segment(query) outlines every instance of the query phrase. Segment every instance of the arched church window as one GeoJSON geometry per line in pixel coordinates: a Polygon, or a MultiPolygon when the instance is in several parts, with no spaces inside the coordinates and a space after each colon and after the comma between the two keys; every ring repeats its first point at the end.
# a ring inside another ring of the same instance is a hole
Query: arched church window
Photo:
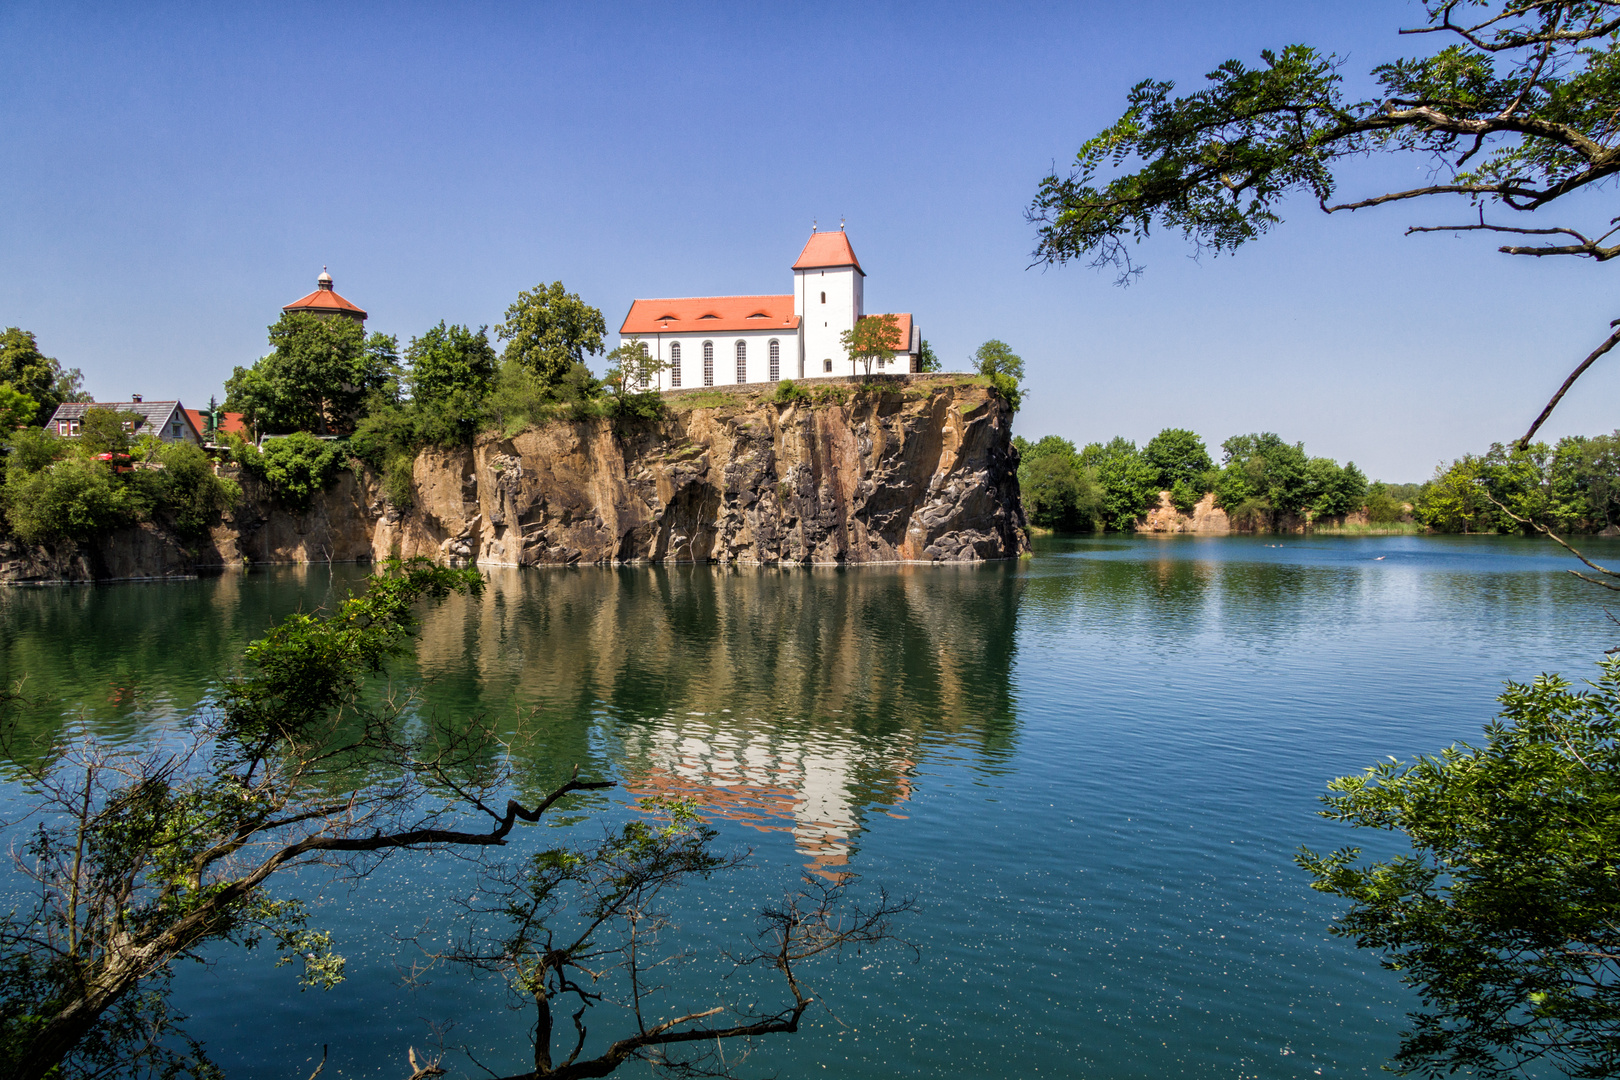
{"type": "Polygon", "coordinates": [[[828,373],[833,372],[833,363],[832,359],[828,358],[824,360],[824,371],[828,373]]]}
{"type": "Polygon", "coordinates": [[[681,350],[679,342],[675,342],[670,345],[670,355],[671,373],[670,380],[672,388],[679,388],[681,384],[681,350]]]}
{"type": "Polygon", "coordinates": [[[826,292],[822,291],[820,295],[820,302],[825,305],[826,302],[826,292]]]}
{"type": "Polygon", "coordinates": [[[710,386],[714,385],[714,350],[712,341],[704,341],[703,346],[703,386],[710,386]]]}
{"type": "Polygon", "coordinates": [[[778,381],[780,377],[780,346],[778,340],[772,339],[769,343],[769,366],[768,377],[770,381],[778,381]]]}
{"type": "Polygon", "coordinates": [[[741,384],[747,382],[746,359],[746,340],[739,339],[736,343],[736,383],[741,384]]]}

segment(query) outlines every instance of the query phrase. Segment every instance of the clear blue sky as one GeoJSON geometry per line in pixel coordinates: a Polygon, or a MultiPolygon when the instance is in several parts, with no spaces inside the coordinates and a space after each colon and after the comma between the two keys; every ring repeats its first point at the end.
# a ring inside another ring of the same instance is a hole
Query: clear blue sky
{"type": "MultiPolygon", "coordinates": [[[[102,400],[175,396],[197,405],[265,350],[264,328],[329,265],[341,293],[371,312],[368,328],[410,337],[440,320],[493,325],[520,289],[559,278],[618,325],[633,297],[781,292],[813,218],[834,228],[842,215],[867,272],[868,309],[910,311],[950,367],[988,337],[1004,338],[1027,360],[1029,393],[1016,430],[1088,441],[1190,426],[1213,445],[1233,433],[1267,429],[1389,480],[1421,480],[1439,461],[1516,435],[1616,314],[1609,267],[1511,259],[1478,238],[1401,236],[1406,225],[1438,214],[1399,207],[1326,218],[1302,201],[1273,235],[1231,257],[1194,262],[1175,236],[1146,246],[1147,275],[1129,290],[1084,267],[1026,270],[1034,233],[1022,216],[1041,176],[1119,114],[1127,87],[1148,75],[1192,85],[1219,62],[1299,40],[1349,54],[1349,76],[1422,45],[1393,33],[1422,15],[1412,3],[615,5],[465,4],[85,5],[9,1],[0,6],[0,141],[0,324],[27,327],[102,400]]],[[[1548,430],[1553,435],[1614,429],[1620,359],[1609,359],[1576,390],[1548,430]]],[[[1345,189],[1348,194],[1421,178],[1422,162],[1369,162],[1345,189]]]]}

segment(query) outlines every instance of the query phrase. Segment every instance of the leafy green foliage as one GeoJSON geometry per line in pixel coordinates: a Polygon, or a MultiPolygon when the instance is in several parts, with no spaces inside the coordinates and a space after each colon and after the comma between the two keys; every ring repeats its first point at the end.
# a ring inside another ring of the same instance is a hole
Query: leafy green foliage
{"type": "Polygon", "coordinates": [[[335,478],[344,456],[338,445],[305,432],[296,432],[290,435],[270,440],[257,450],[246,444],[237,447],[237,459],[249,473],[267,482],[278,499],[295,509],[307,509],[315,495],[326,488],[335,478]]]}
{"type": "Polygon", "coordinates": [[[632,338],[624,341],[608,355],[609,368],[601,384],[609,392],[608,404],[612,415],[622,419],[655,420],[664,415],[665,409],[661,393],[657,389],[659,375],[669,364],[651,355],[644,341],[632,338]]]}
{"type": "Polygon", "coordinates": [[[60,403],[89,400],[82,388],[82,375],[78,369],[63,369],[57,360],[43,355],[39,350],[35,334],[16,327],[9,327],[0,332],[0,382],[33,399],[37,406],[30,422],[42,425],[47,421],[60,403]]]}
{"type": "Polygon", "coordinates": [[[487,336],[487,328],[481,327],[476,333],[459,325],[447,326],[442,320],[420,337],[413,338],[405,350],[405,357],[408,368],[406,378],[412,400],[421,405],[452,404],[472,416],[476,416],[478,405],[493,386],[497,365],[497,355],[487,336]]]}
{"type": "Polygon", "coordinates": [[[1006,343],[996,339],[992,339],[983,343],[976,349],[971,358],[975,371],[981,375],[990,376],[1005,376],[1011,379],[1015,385],[1024,379],[1024,370],[1022,358],[1014,353],[1006,343]]]}
{"type": "Polygon", "coordinates": [[[1122,437],[1116,437],[1107,444],[1093,443],[1086,446],[1079,455],[1080,464],[1092,471],[1103,492],[1101,520],[1107,529],[1130,532],[1138,519],[1159,502],[1159,471],[1132,442],[1122,437]]]}
{"type": "Polygon", "coordinates": [[[1259,526],[1275,526],[1284,515],[1321,517],[1343,515],[1359,510],[1366,501],[1367,479],[1352,462],[1341,467],[1330,458],[1308,458],[1301,444],[1287,444],[1272,432],[1231,437],[1223,443],[1223,466],[1212,482],[1217,502],[1236,523],[1259,526]]]}
{"type": "Polygon", "coordinates": [[[223,512],[234,506],[240,497],[240,489],[233,481],[217,476],[208,455],[199,447],[191,443],[177,442],[163,445],[156,453],[163,468],[157,475],[160,482],[159,502],[169,517],[176,532],[185,537],[197,537],[206,533],[223,512]]]}
{"type": "Polygon", "coordinates": [[[368,396],[396,378],[393,338],[375,334],[368,340],[360,324],[348,318],[320,316],[306,312],[290,312],[269,328],[269,342],[274,350],[249,368],[237,367],[227,381],[225,410],[242,412],[245,422],[258,433],[281,434],[301,431],[325,434],[350,431],[368,396]]]}
{"type": "Polygon", "coordinates": [[[879,360],[887,361],[906,345],[901,339],[897,315],[891,314],[864,316],[857,320],[852,329],[840,332],[840,341],[851,363],[861,365],[866,376],[870,377],[873,362],[879,360]]]}
{"type": "Polygon", "coordinates": [[[1092,470],[1083,466],[1073,444],[1067,440],[1049,434],[1034,444],[1015,436],[1014,443],[1020,453],[1018,474],[1023,504],[1030,523],[1041,527],[1072,531],[1096,528],[1103,516],[1103,493],[1092,470]]]}
{"type": "Polygon", "coordinates": [[[546,387],[564,382],[574,366],[584,367],[587,355],[603,353],[606,327],[601,311],[584,303],[577,294],[567,293],[559,280],[548,286],[542,284],[520,293],[516,301],[508,307],[504,321],[497,329],[497,336],[507,343],[503,359],[521,364],[546,387]]]}
{"type": "Polygon", "coordinates": [[[34,425],[39,409],[39,403],[33,398],[6,382],[0,382],[0,432],[7,432],[34,425]]]}
{"type": "Polygon", "coordinates": [[[61,538],[82,540],[126,526],[149,515],[150,506],[141,496],[140,490],[121,482],[111,466],[79,455],[56,461],[32,473],[15,466],[8,469],[4,491],[6,519],[14,533],[32,544],[61,538]]]}
{"type": "Polygon", "coordinates": [[[937,355],[931,347],[926,339],[921,339],[917,363],[917,369],[920,374],[941,371],[942,365],[937,355]]]}
{"type": "Polygon", "coordinates": [[[81,432],[76,444],[81,451],[92,456],[105,454],[126,455],[130,452],[135,428],[143,419],[140,414],[130,411],[122,412],[104,408],[94,407],[86,410],[81,420],[81,432]]]}
{"type": "Polygon", "coordinates": [[[1200,483],[1213,465],[1203,441],[1196,433],[1186,429],[1165,428],[1153,437],[1143,448],[1143,456],[1158,472],[1158,483],[1161,489],[1172,490],[1179,484],[1189,488],[1200,483]]]}
{"type": "Polygon", "coordinates": [[[1156,222],[1216,251],[1230,250],[1265,233],[1278,220],[1277,204],[1290,194],[1302,194],[1332,210],[1360,205],[1331,206],[1340,161],[1374,152],[1413,151],[1451,174],[1395,198],[1461,194],[1481,205],[1530,212],[1569,192],[1600,182],[1615,170],[1612,110],[1620,89],[1611,3],[1578,1],[1502,6],[1471,29],[1449,23],[1459,6],[1430,4],[1431,27],[1463,38],[1428,57],[1401,59],[1373,69],[1381,94],[1358,102],[1344,98],[1339,58],[1300,44],[1262,53],[1258,68],[1230,59],[1208,75],[1205,89],[1177,98],[1169,81],[1144,80],[1130,90],[1124,116],[1080,147],[1071,175],[1045,178],[1029,214],[1040,226],[1037,258],[1060,263],[1083,255],[1132,273],[1126,239],[1142,240],[1156,222]],[[1140,167],[1103,182],[1103,172],[1120,170],[1129,161],[1140,167]]]}
{"type": "Polygon", "coordinates": [[[1611,1077],[1620,1070],[1620,980],[1614,958],[1620,955],[1620,867],[1614,839],[1620,835],[1620,657],[1601,661],[1599,677],[1580,692],[1556,675],[1543,675],[1529,685],[1508,683],[1500,717],[1486,728],[1484,746],[1460,745],[1410,763],[1388,762],[1330,783],[1323,816],[1359,828],[1399,834],[1411,844],[1411,853],[1369,863],[1354,846],[1323,855],[1303,849],[1297,861],[1312,875],[1314,888],[1352,901],[1331,931],[1381,953],[1383,965],[1416,990],[1421,1001],[1392,1064],[1401,1073],[1519,1076],[1546,1061],[1572,1077],[1611,1077]]]}
{"type": "Polygon", "coordinates": [[[1620,434],[1591,437],[1566,437],[1550,448],[1546,443],[1535,443],[1525,449],[1494,443],[1484,455],[1467,455],[1439,469],[1416,499],[1416,519],[1440,532],[1498,532],[1533,531],[1534,525],[1521,525],[1512,515],[1564,532],[1597,531],[1620,521],[1620,434]]]}
{"type": "Polygon", "coordinates": [[[812,398],[810,392],[787,378],[778,382],[771,395],[772,402],[782,406],[811,403],[812,398]]]}

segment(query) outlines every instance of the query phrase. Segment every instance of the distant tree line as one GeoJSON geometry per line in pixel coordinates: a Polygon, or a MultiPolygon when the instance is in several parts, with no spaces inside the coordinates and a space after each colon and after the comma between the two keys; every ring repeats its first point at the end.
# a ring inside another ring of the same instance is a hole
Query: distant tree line
{"type": "Polygon", "coordinates": [[[1272,432],[1233,436],[1222,443],[1222,463],[1216,467],[1202,439],[1192,431],[1167,427],[1142,447],[1120,436],[1106,443],[1094,442],[1077,451],[1072,441],[1049,435],[1036,442],[1014,437],[1020,456],[1019,477],[1027,516],[1037,526],[1067,530],[1129,530],[1160,502],[1160,492],[1169,492],[1171,504],[1187,513],[1206,495],[1213,494],[1215,506],[1225,510],[1235,525],[1273,528],[1285,519],[1337,517],[1363,508],[1370,490],[1365,476],[1352,462],[1341,466],[1331,458],[1307,456],[1301,443],[1289,444],[1272,432]]]}
{"type": "Polygon", "coordinates": [[[1015,436],[1020,455],[1019,477],[1026,514],[1033,525],[1069,531],[1130,530],[1169,492],[1172,505],[1186,513],[1208,494],[1238,527],[1273,528],[1286,521],[1330,519],[1361,511],[1373,527],[1406,522],[1440,533],[1531,533],[1539,524],[1561,533],[1595,532],[1620,525],[1620,431],[1608,435],[1567,437],[1552,445],[1538,442],[1523,450],[1496,443],[1483,455],[1468,454],[1436,469],[1432,479],[1420,484],[1370,483],[1354,463],[1307,455],[1301,443],[1289,444],[1272,432],[1234,436],[1221,444],[1222,460],[1216,467],[1198,434],[1167,427],[1141,448],[1121,437],[1076,449],[1071,441],[1051,435],[1034,442],[1015,436]]]}
{"type": "Polygon", "coordinates": [[[1513,445],[1493,444],[1483,456],[1469,454],[1436,469],[1435,477],[1417,489],[1412,500],[1417,520],[1435,531],[1454,533],[1494,533],[1533,532],[1535,522],[1562,533],[1595,532],[1620,524],[1620,433],[1565,437],[1552,446],[1540,441],[1522,450],[1513,445]]]}

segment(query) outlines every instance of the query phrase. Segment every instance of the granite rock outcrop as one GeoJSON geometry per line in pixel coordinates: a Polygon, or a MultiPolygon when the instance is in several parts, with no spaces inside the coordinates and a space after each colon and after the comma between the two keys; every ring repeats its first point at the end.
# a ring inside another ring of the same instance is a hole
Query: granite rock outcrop
{"type": "Polygon", "coordinates": [[[0,536],[0,580],[17,583],[184,576],[248,563],[331,562],[421,556],[452,563],[530,565],[635,562],[725,562],[742,564],[956,562],[1016,557],[1028,549],[1010,434],[1012,409],[1001,397],[970,379],[948,377],[894,378],[863,388],[835,380],[817,380],[818,401],[801,396],[780,404],[763,389],[708,390],[672,395],[665,419],[626,424],[605,419],[557,421],[507,437],[487,435],[469,447],[423,450],[413,464],[410,506],[391,506],[368,470],[345,471],[303,511],[288,510],[252,477],[240,477],[244,499],[204,538],[185,542],[151,522],[87,543],[39,546],[0,536]]]}

